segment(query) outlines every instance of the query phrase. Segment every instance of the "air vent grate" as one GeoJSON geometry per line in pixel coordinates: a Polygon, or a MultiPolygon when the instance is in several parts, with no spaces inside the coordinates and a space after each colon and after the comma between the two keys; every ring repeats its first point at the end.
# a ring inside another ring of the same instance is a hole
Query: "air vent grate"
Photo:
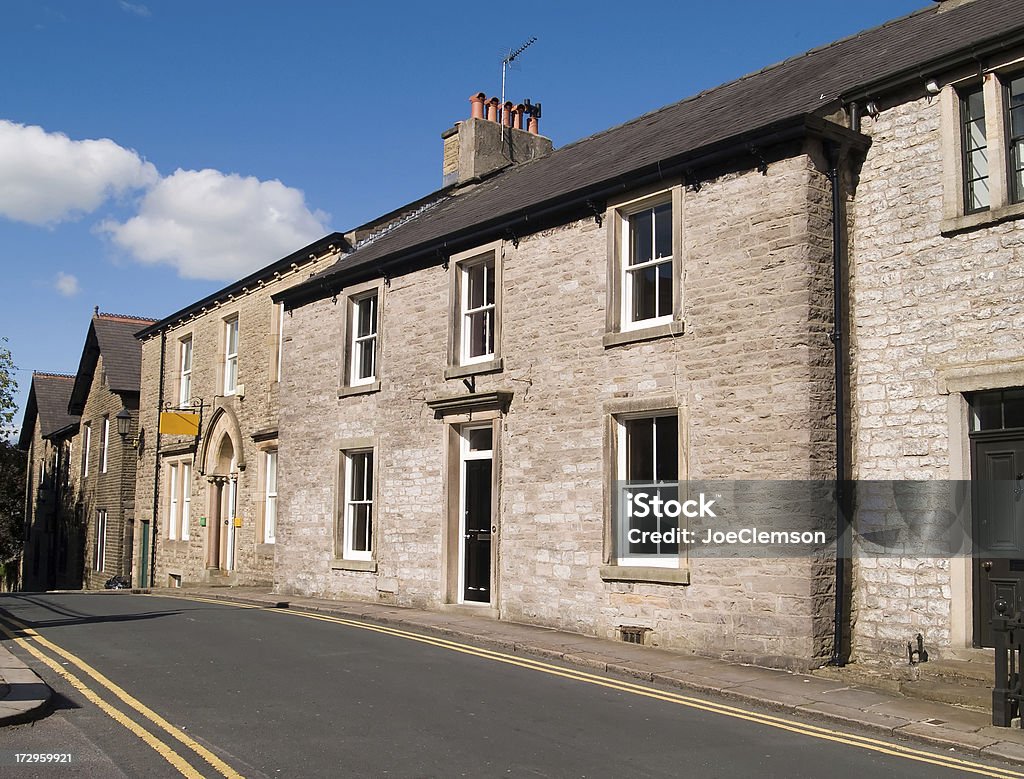
{"type": "Polygon", "coordinates": [[[647,635],[651,632],[651,628],[638,626],[621,626],[618,628],[620,640],[626,643],[641,645],[647,645],[647,635]]]}

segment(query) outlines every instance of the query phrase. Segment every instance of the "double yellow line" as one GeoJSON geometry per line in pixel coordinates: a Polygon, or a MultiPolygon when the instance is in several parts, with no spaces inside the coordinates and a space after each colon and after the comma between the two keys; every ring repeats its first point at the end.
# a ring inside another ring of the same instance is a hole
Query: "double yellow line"
{"type": "Polygon", "coordinates": [[[126,713],[103,698],[81,679],[39,648],[43,647],[81,670],[137,714],[146,719],[196,754],[219,774],[227,779],[242,779],[242,775],[205,747],[197,742],[82,660],[7,614],[0,616],[0,631],[68,682],[87,699],[149,746],[180,773],[189,779],[203,779],[204,775],[192,765],[166,741],[131,718],[126,713]]]}
{"type": "Polygon", "coordinates": [[[742,720],[802,735],[961,772],[1003,779],[1021,779],[1024,774],[1007,769],[996,768],[975,762],[855,734],[838,732],[832,729],[727,705],[556,665],[518,655],[514,655],[399,629],[346,618],[292,609],[279,609],[233,601],[193,596],[172,596],[190,600],[242,608],[253,608],[332,623],[391,636],[583,683],[683,706],[689,708],[742,720]]]}

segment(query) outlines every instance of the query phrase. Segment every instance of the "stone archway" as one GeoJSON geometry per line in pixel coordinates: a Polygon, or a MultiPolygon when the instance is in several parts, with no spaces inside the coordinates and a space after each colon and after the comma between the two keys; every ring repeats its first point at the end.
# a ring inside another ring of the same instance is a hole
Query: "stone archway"
{"type": "Polygon", "coordinates": [[[230,572],[236,567],[234,518],[237,512],[237,485],[239,473],[244,467],[244,454],[238,422],[231,410],[221,406],[213,414],[202,443],[199,460],[209,485],[207,493],[208,520],[206,538],[206,569],[211,572],[230,572]]]}

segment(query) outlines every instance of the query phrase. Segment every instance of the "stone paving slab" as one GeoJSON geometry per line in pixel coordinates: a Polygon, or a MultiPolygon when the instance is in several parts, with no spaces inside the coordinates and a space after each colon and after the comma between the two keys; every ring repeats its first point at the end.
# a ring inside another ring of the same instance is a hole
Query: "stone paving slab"
{"type": "Polygon", "coordinates": [[[40,718],[47,713],[52,692],[42,679],[4,646],[0,644],[0,726],[19,724],[40,718]]]}
{"type": "Polygon", "coordinates": [[[988,714],[946,704],[907,698],[899,693],[855,685],[856,669],[844,675],[843,669],[833,669],[827,678],[734,663],[659,649],[627,645],[612,641],[456,612],[436,612],[371,603],[288,597],[262,588],[194,588],[152,591],[154,595],[183,596],[193,595],[265,606],[287,603],[293,608],[332,614],[476,643],[508,653],[527,655],[705,694],[888,735],[1024,765],[1024,730],[993,728],[988,714]]]}

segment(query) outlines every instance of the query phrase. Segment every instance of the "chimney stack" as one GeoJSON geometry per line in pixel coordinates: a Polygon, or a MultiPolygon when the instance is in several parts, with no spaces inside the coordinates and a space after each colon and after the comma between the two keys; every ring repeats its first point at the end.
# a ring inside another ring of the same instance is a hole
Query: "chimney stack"
{"type": "Polygon", "coordinates": [[[470,119],[458,123],[442,135],[444,149],[442,169],[444,186],[470,183],[511,165],[535,159],[549,153],[553,147],[551,140],[539,135],[540,103],[533,104],[528,99],[519,104],[508,101],[503,105],[498,97],[487,98],[486,93],[480,92],[470,96],[470,119]],[[528,118],[524,130],[524,116],[528,118]]]}

